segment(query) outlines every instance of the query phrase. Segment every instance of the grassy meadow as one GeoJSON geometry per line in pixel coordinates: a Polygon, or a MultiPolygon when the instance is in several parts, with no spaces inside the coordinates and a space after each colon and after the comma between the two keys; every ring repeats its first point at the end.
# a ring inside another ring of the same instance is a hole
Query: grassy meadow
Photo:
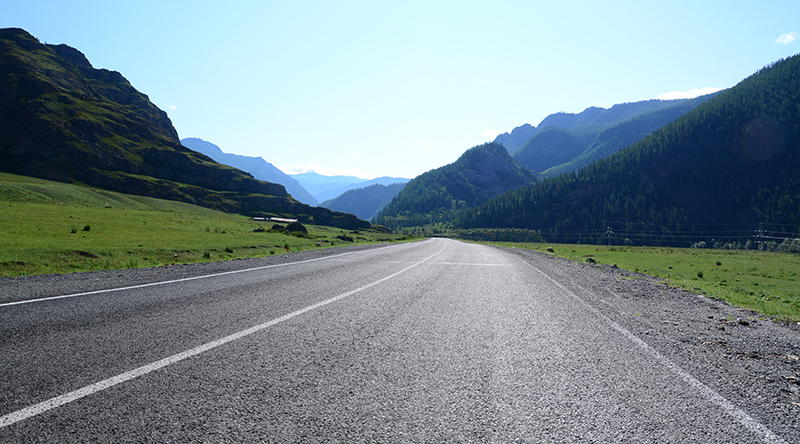
{"type": "Polygon", "coordinates": [[[203,262],[265,256],[303,250],[355,244],[405,240],[407,237],[371,230],[350,231],[332,227],[308,226],[308,237],[271,232],[272,222],[255,221],[247,217],[229,214],[183,203],[117,193],[80,186],[0,173],[0,277],[96,270],[146,267],[170,264],[203,262]]]}
{"type": "Polygon", "coordinates": [[[585,262],[590,258],[601,264],[615,264],[621,268],[665,279],[668,284],[726,301],[732,305],[749,309],[785,320],[800,321],[800,255],[785,253],[763,252],[751,250],[722,250],[655,247],[635,247],[524,243],[495,243],[499,245],[542,251],[575,261],[585,262]]]}

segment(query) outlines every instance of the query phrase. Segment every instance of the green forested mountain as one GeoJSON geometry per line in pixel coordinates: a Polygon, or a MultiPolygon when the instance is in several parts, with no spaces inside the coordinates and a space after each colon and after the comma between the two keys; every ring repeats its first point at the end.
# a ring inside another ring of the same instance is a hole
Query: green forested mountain
{"type": "Polygon", "coordinates": [[[495,138],[494,143],[501,143],[508,151],[512,155],[522,147],[532,137],[545,127],[541,125],[538,127],[526,123],[513,129],[510,133],[508,132],[499,135],[495,138]]]}
{"type": "Polygon", "coordinates": [[[388,185],[377,183],[361,188],[354,189],[346,191],[337,197],[321,203],[322,206],[338,212],[350,213],[364,220],[371,220],[406,186],[406,182],[401,182],[388,185]]]}
{"type": "MultiPolygon", "coordinates": [[[[593,140],[590,144],[585,145],[585,149],[578,155],[563,163],[557,164],[541,171],[543,177],[554,177],[560,174],[575,171],[590,164],[595,161],[609,156],[633,144],[699,105],[712,98],[715,94],[711,94],[693,99],[666,101],[672,105],[657,110],[644,113],[618,123],[592,136],[593,140]]],[[[580,129],[574,129],[570,131],[581,133],[580,129]]],[[[592,133],[590,126],[586,132],[592,133]]]]}
{"type": "Polygon", "coordinates": [[[510,154],[514,155],[542,130],[553,126],[567,130],[580,139],[586,148],[593,143],[595,137],[601,132],[616,125],[642,115],[656,112],[697,99],[659,100],[649,100],[629,103],[617,104],[608,109],[597,107],[590,107],[578,114],[561,112],[551,114],[541,121],[537,127],[527,124],[514,128],[511,132],[498,135],[493,142],[503,144],[510,154]]]}
{"type": "Polygon", "coordinates": [[[576,172],[563,175],[501,195],[465,212],[456,225],[463,227],[510,227],[540,230],[549,241],[606,242],[606,228],[636,236],[646,243],[686,245],[684,240],[704,235],[722,237],[735,232],[741,242],[764,222],[775,229],[797,230],[800,225],[800,71],[800,57],[796,56],[772,64],[685,114],[632,146],[576,172]]]}
{"type": "Polygon", "coordinates": [[[570,161],[581,154],[586,148],[578,137],[568,130],[557,126],[549,126],[540,131],[535,135],[519,150],[513,156],[518,163],[534,171],[541,172],[553,167],[570,161]]]}
{"type": "Polygon", "coordinates": [[[257,215],[294,215],[306,221],[332,225],[363,226],[368,223],[344,214],[334,214],[330,210],[303,205],[288,196],[283,186],[258,180],[240,170],[217,163],[210,158],[182,146],[168,116],[149,101],[148,97],[138,91],[118,72],[94,68],[80,51],[65,45],[45,45],[22,29],[0,29],[0,171],[66,182],[79,182],[114,191],[182,201],[230,212],[257,215]]]}
{"type": "Polygon", "coordinates": [[[698,98],[666,101],[652,100],[616,105],[609,109],[592,107],[579,114],[560,113],[549,116],[539,125],[539,130],[512,155],[520,164],[538,172],[544,172],[551,168],[544,176],[551,177],[564,172],[570,172],[616,152],[632,144],[713,96],[709,95],[698,98]]]}
{"type": "Polygon", "coordinates": [[[488,143],[468,149],[456,162],[425,173],[410,181],[406,186],[376,218],[377,223],[392,228],[423,225],[451,220],[468,208],[479,204],[492,197],[537,181],[536,174],[516,163],[501,144],[488,143]]]}

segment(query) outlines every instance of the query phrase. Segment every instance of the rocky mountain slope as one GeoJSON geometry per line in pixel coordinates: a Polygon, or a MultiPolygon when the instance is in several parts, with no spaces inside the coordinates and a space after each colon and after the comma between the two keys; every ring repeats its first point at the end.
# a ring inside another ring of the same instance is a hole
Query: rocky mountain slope
{"type": "Polygon", "coordinates": [[[363,227],[370,225],[348,214],[335,214],[325,208],[311,208],[290,198],[282,185],[257,180],[240,170],[217,163],[210,158],[182,146],[168,116],[149,101],[148,97],[138,91],[118,72],[94,68],[80,51],[66,45],[45,45],[21,28],[0,29],[0,167],[2,171],[54,180],[78,182],[121,192],[183,201],[230,212],[254,215],[295,215],[308,222],[341,226],[363,227]]]}

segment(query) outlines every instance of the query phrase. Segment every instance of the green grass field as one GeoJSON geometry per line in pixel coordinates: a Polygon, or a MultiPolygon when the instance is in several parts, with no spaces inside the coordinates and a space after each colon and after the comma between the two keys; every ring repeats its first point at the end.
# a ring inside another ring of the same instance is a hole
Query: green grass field
{"type": "Polygon", "coordinates": [[[553,254],[572,260],[584,262],[590,257],[599,264],[616,264],[621,268],[663,278],[671,285],[726,301],[732,305],[749,309],[785,320],[800,321],[800,255],[746,250],[724,250],[642,247],[598,246],[557,244],[496,243],[496,245],[510,246],[547,252],[548,248],[553,248],[553,254]]]}
{"type": "Polygon", "coordinates": [[[331,227],[307,226],[309,237],[298,237],[269,231],[273,224],[183,203],[103,191],[86,187],[0,173],[0,276],[13,276],[156,266],[177,263],[190,263],[265,256],[293,251],[354,244],[406,240],[405,236],[394,235],[372,230],[353,232],[331,227]]]}

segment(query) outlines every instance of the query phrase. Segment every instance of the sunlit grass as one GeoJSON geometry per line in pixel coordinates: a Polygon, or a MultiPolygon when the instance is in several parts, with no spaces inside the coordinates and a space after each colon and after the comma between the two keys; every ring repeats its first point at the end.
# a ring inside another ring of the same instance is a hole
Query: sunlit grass
{"type": "Polygon", "coordinates": [[[403,240],[408,238],[371,230],[351,231],[330,227],[308,226],[309,236],[301,237],[269,231],[273,224],[182,203],[127,195],[65,184],[4,174],[0,174],[0,276],[13,276],[93,270],[130,268],[267,256],[290,252],[335,246],[403,240]]]}

